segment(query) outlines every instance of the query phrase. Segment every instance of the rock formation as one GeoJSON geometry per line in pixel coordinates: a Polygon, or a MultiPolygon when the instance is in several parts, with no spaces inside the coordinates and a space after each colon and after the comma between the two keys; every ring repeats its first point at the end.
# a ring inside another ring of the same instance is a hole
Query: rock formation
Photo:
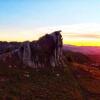
{"type": "Polygon", "coordinates": [[[50,34],[47,34],[41,37],[36,41],[31,41],[33,42],[26,41],[22,43],[21,44],[17,49],[11,51],[0,55],[0,61],[4,61],[3,62],[8,64],[9,65],[15,66],[16,65],[19,63],[25,66],[28,66],[34,68],[45,68],[49,66],[54,67],[55,67],[62,63],[61,61],[62,53],[62,45],[63,47],[62,37],[60,33],[62,31],[56,31],[50,34]]]}

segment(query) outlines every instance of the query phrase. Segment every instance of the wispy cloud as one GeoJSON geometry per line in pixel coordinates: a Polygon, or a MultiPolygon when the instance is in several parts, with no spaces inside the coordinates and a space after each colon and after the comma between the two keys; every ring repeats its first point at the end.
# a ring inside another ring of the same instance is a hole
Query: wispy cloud
{"type": "Polygon", "coordinates": [[[65,41],[67,38],[67,40],[76,39],[88,40],[91,39],[98,39],[99,42],[100,40],[99,41],[100,35],[100,24],[90,23],[82,23],[84,24],[80,24],[64,25],[59,26],[39,27],[41,28],[37,27],[37,28],[30,26],[32,27],[27,26],[29,27],[19,27],[21,26],[17,27],[19,26],[15,27],[1,27],[0,30],[0,40],[7,40],[11,41],[15,40],[19,41],[32,40],[37,39],[41,36],[47,33],[50,33],[56,30],[62,30],[62,35],[65,41]],[[9,36],[13,38],[8,38],[9,36]]]}
{"type": "Polygon", "coordinates": [[[48,32],[61,29],[63,32],[64,33],[81,33],[79,34],[83,33],[86,34],[87,33],[100,32],[100,24],[92,23],[83,23],[81,24],[77,24],[67,25],[53,26],[49,27],[45,27],[37,28],[37,31],[44,32],[48,32]]]}
{"type": "Polygon", "coordinates": [[[93,33],[87,34],[89,33],[85,34],[76,34],[72,33],[68,34],[67,33],[62,35],[65,37],[70,38],[90,38],[99,39],[100,37],[100,33],[97,34],[93,33]]]}
{"type": "Polygon", "coordinates": [[[65,25],[57,26],[52,27],[54,26],[48,27],[37,28],[35,31],[36,31],[39,37],[39,33],[41,33],[41,35],[47,33],[49,33],[56,30],[62,30],[63,39],[64,38],[70,39],[73,38],[71,39],[75,38],[79,38],[78,39],[80,38],[87,39],[85,38],[90,39],[99,39],[100,37],[100,24],[92,23],[84,23],[82,24],[65,25]]]}

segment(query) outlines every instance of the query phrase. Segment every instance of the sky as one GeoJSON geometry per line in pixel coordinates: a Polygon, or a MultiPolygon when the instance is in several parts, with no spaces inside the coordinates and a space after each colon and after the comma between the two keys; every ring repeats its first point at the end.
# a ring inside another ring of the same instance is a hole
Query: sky
{"type": "Polygon", "coordinates": [[[50,33],[56,30],[62,30],[62,34],[64,42],[64,44],[68,44],[82,46],[100,46],[100,4],[100,0],[0,0],[0,40],[3,41],[16,41],[35,40],[39,38],[41,36],[47,33],[50,33]]]}

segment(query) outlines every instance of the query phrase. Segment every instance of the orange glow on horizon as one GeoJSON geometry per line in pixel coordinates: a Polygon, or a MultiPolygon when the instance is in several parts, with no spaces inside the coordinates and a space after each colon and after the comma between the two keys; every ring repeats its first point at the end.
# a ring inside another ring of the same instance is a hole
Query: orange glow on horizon
{"type": "Polygon", "coordinates": [[[78,46],[100,46],[100,41],[97,40],[93,41],[91,40],[90,42],[89,40],[85,41],[81,41],[75,40],[77,41],[73,40],[75,41],[71,40],[65,40],[63,41],[64,43],[65,44],[78,46]]]}
{"type": "Polygon", "coordinates": [[[48,27],[42,27],[38,28],[34,29],[36,28],[31,28],[29,29],[21,27],[17,29],[15,26],[13,29],[9,27],[6,29],[2,28],[1,30],[0,28],[0,41],[9,41],[7,42],[14,41],[20,42],[27,41],[31,41],[36,40],[40,37],[46,34],[47,33],[51,33],[56,30],[60,30],[59,29],[63,31],[61,32],[63,39],[63,43],[66,44],[70,45],[83,46],[100,46],[100,38],[99,40],[100,36],[100,24],[77,24],[73,25],[66,25],[62,26],[48,27]]]}
{"type": "MultiPolygon", "coordinates": [[[[76,36],[78,37],[75,37],[71,36],[73,37],[63,36],[63,43],[65,44],[79,46],[100,46],[100,40],[95,38],[96,39],[91,39],[91,40],[87,38],[81,38],[81,35],[80,37],[76,36]]],[[[40,37],[44,35],[45,34],[36,33],[38,34],[30,34],[24,33],[26,34],[21,33],[19,34],[10,34],[12,35],[7,34],[3,35],[5,34],[1,35],[0,40],[1,41],[9,41],[7,42],[14,41],[21,42],[29,40],[30,41],[36,40],[40,37]]]]}

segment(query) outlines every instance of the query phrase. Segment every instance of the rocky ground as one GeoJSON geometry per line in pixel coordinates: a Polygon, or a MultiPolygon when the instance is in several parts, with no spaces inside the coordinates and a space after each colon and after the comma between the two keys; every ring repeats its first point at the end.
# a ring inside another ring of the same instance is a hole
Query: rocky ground
{"type": "MultiPolygon", "coordinates": [[[[9,47],[5,52],[3,48],[1,51],[2,54],[3,52],[5,56],[1,56],[0,57],[0,100],[100,100],[100,69],[99,67],[91,66],[91,60],[86,56],[82,54],[77,52],[77,53],[70,51],[64,51],[63,54],[63,64],[58,66],[56,67],[58,68],[54,68],[48,65],[49,66],[43,67],[48,69],[36,69],[25,66],[16,58],[18,58],[17,56],[13,56],[12,59],[9,55],[9,53],[5,54],[5,53],[10,51],[9,47]],[[3,58],[4,57],[6,58],[6,60],[3,58]]],[[[12,51],[12,47],[13,47],[12,45],[11,49],[12,51]]],[[[15,46],[17,45],[15,44],[14,44],[15,46]]]]}
{"type": "Polygon", "coordinates": [[[43,71],[44,70],[38,71],[40,70],[34,71],[34,70],[30,68],[14,67],[6,66],[1,63],[0,64],[0,100],[99,100],[100,98],[100,73],[99,69],[94,67],[90,67],[85,65],[74,62],[73,63],[71,62],[69,63],[65,60],[67,63],[64,64],[64,71],[60,72],[61,71],[51,71],[53,70],[43,71]]]}

